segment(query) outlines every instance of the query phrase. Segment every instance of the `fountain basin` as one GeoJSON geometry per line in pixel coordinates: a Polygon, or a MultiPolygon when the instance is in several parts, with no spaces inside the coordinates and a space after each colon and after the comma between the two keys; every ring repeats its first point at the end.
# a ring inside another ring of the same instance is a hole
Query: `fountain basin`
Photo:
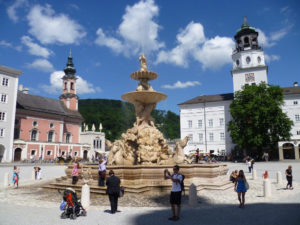
{"type": "Polygon", "coordinates": [[[157,74],[157,73],[150,71],[139,71],[132,73],[131,76],[132,79],[137,80],[143,79],[152,80],[156,79],[158,75],[157,74]]]}
{"type": "Polygon", "coordinates": [[[127,101],[133,103],[136,101],[138,101],[144,104],[151,104],[156,103],[165,99],[166,99],[167,96],[164,94],[160,92],[152,91],[135,91],[133,92],[129,92],[122,95],[122,99],[127,101]]]}

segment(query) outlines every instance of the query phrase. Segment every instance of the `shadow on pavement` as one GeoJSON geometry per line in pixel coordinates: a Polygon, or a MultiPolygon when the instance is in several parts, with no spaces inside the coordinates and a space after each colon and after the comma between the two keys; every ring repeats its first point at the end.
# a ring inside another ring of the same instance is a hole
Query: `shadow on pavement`
{"type": "MultiPolygon", "coordinates": [[[[169,206],[170,204],[170,194],[164,194],[166,195],[161,195],[150,197],[151,201],[155,202],[158,206],[169,206]]],[[[197,196],[197,202],[203,204],[209,204],[209,202],[207,198],[197,196]]],[[[184,206],[188,204],[188,195],[186,194],[184,195],[182,195],[182,200],[181,198],[182,203],[184,206]]]]}
{"type": "Polygon", "coordinates": [[[241,209],[236,205],[220,205],[201,207],[198,208],[184,207],[180,216],[180,220],[176,221],[169,221],[168,219],[171,215],[171,210],[167,210],[153,211],[150,213],[139,215],[134,219],[132,225],[159,225],[161,224],[166,225],[171,224],[192,225],[196,224],[203,225],[300,225],[300,204],[278,204],[259,203],[246,205],[245,208],[241,209]]]}

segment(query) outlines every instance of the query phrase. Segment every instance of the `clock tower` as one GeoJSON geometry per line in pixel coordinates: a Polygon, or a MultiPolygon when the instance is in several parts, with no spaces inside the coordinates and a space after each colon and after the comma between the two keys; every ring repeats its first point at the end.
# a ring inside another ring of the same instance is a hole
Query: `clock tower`
{"type": "Polygon", "coordinates": [[[233,70],[231,71],[233,79],[233,84],[234,92],[241,90],[244,85],[251,85],[258,84],[262,82],[267,83],[267,76],[268,68],[265,64],[264,52],[258,42],[258,37],[259,33],[252,27],[248,26],[246,17],[244,17],[244,23],[234,36],[236,44],[235,48],[232,55],[233,65],[233,70]]]}

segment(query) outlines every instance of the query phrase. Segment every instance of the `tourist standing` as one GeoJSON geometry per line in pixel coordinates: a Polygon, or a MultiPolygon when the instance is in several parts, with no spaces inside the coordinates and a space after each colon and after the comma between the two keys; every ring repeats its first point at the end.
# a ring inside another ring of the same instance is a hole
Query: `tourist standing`
{"type": "Polygon", "coordinates": [[[248,167],[249,173],[251,173],[251,167],[252,169],[251,160],[249,158],[246,162],[246,163],[248,167]]]}
{"type": "Polygon", "coordinates": [[[254,161],[253,157],[250,162],[251,162],[251,169],[253,172],[254,161]]]}
{"type": "Polygon", "coordinates": [[[293,178],[292,173],[292,166],[290,165],[289,164],[288,168],[285,173],[286,174],[286,178],[288,182],[286,186],[286,189],[288,189],[288,186],[290,190],[293,190],[292,182],[293,178]]]}
{"type": "Polygon", "coordinates": [[[199,149],[197,149],[196,152],[196,163],[200,162],[199,161],[200,156],[199,149]]]}
{"type": "Polygon", "coordinates": [[[12,183],[13,181],[13,186],[14,188],[18,188],[19,178],[19,172],[20,172],[18,168],[16,167],[18,166],[14,166],[13,176],[12,183]]]}
{"type": "Polygon", "coordinates": [[[114,172],[115,171],[111,170],[109,172],[109,177],[106,182],[107,189],[106,192],[108,194],[111,207],[111,212],[113,215],[116,211],[117,213],[118,201],[120,190],[120,180],[116,175],[115,177],[114,172]]]}
{"type": "Polygon", "coordinates": [[[98,184],[99,186],[103,186],[105,185],[106,169],[106,160],[102,159],[100,159],[99,164],[99,175],[98,184]]]}
{"type": "Polygon", "coordinates": [[[79,163],[75,163],[72,170],[72,183],[73,185],[77,183],[79,174],[79,169],[78,171],[79,167],[79,163]]]}
{"type": "Polygon", "coordinates": [[[172,213],[172,217],[169,218],[169,220],[173,220],[175,221],[179,220],[180,213],[181,207],[181,195],[182,191],[181,184],[183,180],[183,176],[179,173],[179,167],[180,166],[176,165],[173,168],[173,172],[174,172],[171,176],[170,172],[166,169],[165,168],[164,175],[165,179],[171,179],[172,181],[172,187],[170,197],[170,201],[172,213]],[[175,209],[175,205],[177,205],[177,213],[176,215],[175,209]]]}
{"type": "Polygon", "coordinates": [[[240,170],[238,175],[236,179],[234,190],[236,191],[238,195],[238,199],[240,203],[239,207],[242,208],[244,207],[245,201],[245,194],[247,190],[246,187],[246,181],[247,183],[243,170],[240,170]]]}

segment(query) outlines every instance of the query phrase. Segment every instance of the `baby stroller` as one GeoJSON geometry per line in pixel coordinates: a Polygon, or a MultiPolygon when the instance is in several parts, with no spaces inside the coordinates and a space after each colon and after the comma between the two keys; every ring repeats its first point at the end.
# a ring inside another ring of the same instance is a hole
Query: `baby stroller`
{"type": "Polygon", "coordinates": [[[68,218],[75,219],[79,216],[86,216],[87,214],[86,210],[82,207],[80,200],[81,199],[78,199],[75,191],[71,188],[66,188],[66,189],[63,194],[63,200],[60,206],[60,209],[63,211],[61,215],[61,218],[64,219],[68,218]]]}

